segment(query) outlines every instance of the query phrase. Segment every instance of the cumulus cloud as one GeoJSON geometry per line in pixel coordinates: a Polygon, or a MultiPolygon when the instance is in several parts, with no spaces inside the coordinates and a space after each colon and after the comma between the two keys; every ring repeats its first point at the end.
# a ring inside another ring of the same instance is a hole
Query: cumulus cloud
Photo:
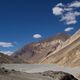
{"type": "Polygon", "coordinates": [[[76,1],[72,3],[71,2],[70,7],[75,7],[76,8],[80,7],[80,1],[76,1]]]}
{"type": "Polygon", "coordinates": [[[64,15],[63,15],[60,21],[65,21],[67,25],[74,24],[78,23],[77,22],[76,17],[80,15],[80,12],[68,12],[64,15]]]}
{"type": "Polygon", "coordinates": [[[13,47],[13,43],[7,42],[0,42],[0,47],[13,47]]]}
{"type": "Polygon", "coordinates": [[[74,2],[69,4],[63,5],[62,3],[58,3],[55,7],[53,7],[52,11],[53,9],[53,14],[60,17],[61,18],[60,21],[63,21],[65,24],[70,25],[75,24],[79,21],[77,21],[77,17],[80,16],[80,13],[77,9],[77,7],[79,10],[80,6],[80,1],[76,1],[74,2]],[[76,9],[75,9],[75,8],[76,8],[76,9]]]}
{"type": "Polygon", "coordinates": [[[41,38],[43,36],[40,34],[35,34],[34,33],[33,38],[41,38]]]}
{"type": "Polygon", "coordinates": [[[61,8],[57,6],[53,8],[53,14],[57,15],[61,15],[62,14],[64,10],[61,8]]]}
{"type": "Polygon", "coordinates": [[[0,52],[4,54],[9,55],[13,54],[15,52],[9,51],[0,51],[0,52]]]}
{"type": "Polygon", "coordinates": [[[73,27],[69,27],[67,28],[63,31],[68,32],[74,29],[73,27]]]}

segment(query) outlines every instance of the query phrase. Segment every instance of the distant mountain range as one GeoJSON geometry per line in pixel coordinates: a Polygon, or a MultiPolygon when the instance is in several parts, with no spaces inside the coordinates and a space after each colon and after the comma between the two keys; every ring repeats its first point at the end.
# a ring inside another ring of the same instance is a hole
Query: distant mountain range
{"type": "Polygon", "coordinates": [[[14,58],[14,57],[6,55],[7,54],[1,53],[0,54],[0,64],[6,63],[4,64],[6,64],[19,63],[24,63],[22,60],[14,58]]]}
{"type": "Polygon", "coordinates": [[[10,63],[12,61],[10,57],[9,56],[2,53],[0,53],[0,63],[10,63]]]}
{"type": "Polygon", "coordinates": [[[22,48],[15,52],[13,55],[7,57],[10,57],[11,59],[13,58],[12,62],[20,63],[24,63],[35,64],[33,63],[42,64],[57,64],[67,66],[72,66],[72,67],[76,66],[80,66],[80,28],[76,33],[71,36],[65,33],[61,33],[56,35],[43,40],[38,42],[33,43],[26,45],[22,48]]]}

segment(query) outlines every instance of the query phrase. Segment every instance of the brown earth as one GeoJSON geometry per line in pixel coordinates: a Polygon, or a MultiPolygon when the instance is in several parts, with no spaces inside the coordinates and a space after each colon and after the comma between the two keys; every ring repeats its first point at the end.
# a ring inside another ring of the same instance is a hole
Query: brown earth
{"type": "Polygon", "coordinates": [[[57,64],[67,66],[76,67],[80,66],[80,30],[72,36],[72,39],[68,39],[64,44],[63,43],[63,47],[56,51],[52,53],[42,60],[41,63],[50,64],[57,64]],[[68,44],[64,45],[66,42],[68,44]],[[76,35],[77,37],[75,40],[76,35]],[[74,40],[73,41],[73,39],[74,39],[74,40]],[[72,41],[71,42],[71,40],[72,40],[72,41]]]}

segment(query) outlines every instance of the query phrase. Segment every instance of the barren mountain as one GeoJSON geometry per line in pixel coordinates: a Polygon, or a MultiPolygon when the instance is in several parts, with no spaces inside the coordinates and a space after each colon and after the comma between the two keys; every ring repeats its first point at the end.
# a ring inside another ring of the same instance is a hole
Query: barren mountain
{"type": "Polygon", "coordinates": [[[59,46],[63,44],[70,36],[68,34],[64,33],[59,33],[61,34],[58,34],[55,36],[50,37],[44,40],[34,43],[33,43],[26,45],[21,49],[15,52],[14,55],[11,55],[22,60],[25,62],[30,63],[39,63],[42,59],[46,57],[53,52],[59,48],[59,46]]]}
{"type": "Polygon", "coordinates": [[[68,35],[63,33],[61,34],[59,34],[53,37],[48,38],[39,42],[30,44],[29,45],[25,45],[23,48],[16,52],[13,56],[18,58],[24,61],[24,62],[31,63],[47,64],[57,64],[67,66],[72,66],[72,67],[76,66],[80,66],[80,28],[76,33],[71,36],[68,35]]]}
{"type": "Polygon", "coordinates": [[[6,55],[7,54],[1,53],[0,54],[0,64],[7,63],[5,64],[17,63],[24,63],[22,60],[14,58],[14,57],[6,55]]]}
{"type": "Polygon", "coordinates": [[[77,32],[66,41],[64,42],[60,48],[53,52],[49,55],[43,59],[42,60],[40,63],[54,64],[57,64],[67,66],[72,66],[72,67],[76,66],[80,66],[80,28],[77,32]]]}
{"type": "Polygon", "coordinates": [[[5,56],[2,54],[0,54],[0,63],[5,62],[3,63],[8,63],[9,60],[9,63],[27,63],[32,64],[36,63],[41,64],[57,64],[61,65],[74,67],[75,66],[80,66],[80,28],[76,33],[71,36],[68,35],[64,33],[59,34],[55,36],[50,37],[41,41],[33,43],[26,45],[22,48],[15,52],[13,55],[9,56],[5,55],[5,56]]]}
{"type": "Polygon", "coordinates": [[[0,53],[0,63],[11,63],[12,61],[12,60],[9,56],[2,53],[0,53]]]}

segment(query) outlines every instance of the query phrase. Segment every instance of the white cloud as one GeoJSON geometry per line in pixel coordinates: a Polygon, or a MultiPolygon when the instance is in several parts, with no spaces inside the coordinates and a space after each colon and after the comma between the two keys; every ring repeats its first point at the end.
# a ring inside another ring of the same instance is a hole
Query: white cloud
{"type": "Polygon", "coordinates": [[[72,21],[67,21],[66,24],[68,25],[72,24],[76,24],[78,22],[75,20],[70,20],[72,21]]]}
{"type": "Polygon", "coordinates": [[[0,47],[13,47],[13,43],[7,42],[0,42],[0,47]]]}
{"type": "Polygon", "coordinates": [[[64,7],[64,11],[73,11],[73,8],[67,8],[69,7],[65,8],[64,7]]]}
{"type": "Polygon", "coordinates": [[[35,34],[34,33],[33,38],[41,38],[43,36],[39,34],[35,34]]]}
{"type": "Polygon", "coordinates": [[[9,55],[13,54],[15,52],[9,51],[0,51],[0,52],[4,54],[9,55]]]}
{"type": "Polygon", "coordinates": [[[75,11],[74,14],[75,16],[79,16],[80,14],[80,12],[75,11]]]}
{"type": "Polygon", "coordinates": [[[60,21],[65,21],[67,25],[74,24],[78,23],[77,22],[76,17],[80,15],[80,13],[78,12],[69,12],[64,15],[62,17],[60,21]]]}
{"type": "Polygon", "coordinates": [[[80,1],[76,1],[72,3],[71,2],[70,7],[75,7],[76,8],[80,7],[80,1]]]}
{"type": "Polygon", "coordinates": [[[61,3],[60,3],[55,6],[61,7],[65,6],[61,3]]]}
{"type": "Polygon", "coordinates": [[[52,11],[53,9],[53,14],[60,17],[61,18],[60,21],[62,21],[66,24],[68,25],[75,24],[78,22],[77,19],[78,16],[80,16],[80,12],[76,9],[75,10],[75,6],[76,8],[80,8],[80,1],[76,1],[70,4],[63,5],[62,3],[58,3],[55,7],[53,7],[52,11]]]}
{"type": "Polygon", "coordinates": [[[53,14],[57,15],[61,15],[62,14],[64,10],[61,8],[56,6],[56,7],[53,8],[52,11],[53,9],[53,14]]]}
{"type": "Polygon", "coordinates": [[[73,27],[69,27],[67,28],[63,31],[68,32],[74,29],[73,27]]]}

